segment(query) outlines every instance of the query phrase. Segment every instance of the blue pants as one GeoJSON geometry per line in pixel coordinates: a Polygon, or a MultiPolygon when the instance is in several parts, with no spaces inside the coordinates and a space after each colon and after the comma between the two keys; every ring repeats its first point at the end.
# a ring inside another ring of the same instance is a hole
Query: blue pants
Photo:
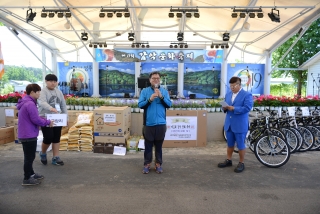
{"type": "Polygon", "coordinates": [[[155,153],[156,163],[162,164],[163,163],[162,158],[162,145],[164,140],[166,129],[166,125],[160,125],[156,126],[144,126],[143,129],[143,134],[145,141],[144,161],[144,165],[150,164],[152,161],[153,156],[152,154],[153,144],[155,147],[155,153]]]}
{"type": "Polygon", "coordinates": [[[229,128],[226,132],[227,141],[228,147],[233,147],[235,146],[235,142],[237,142],[237,146],[239,150],[244,150],[246,148],[245,143],[246,136],[247,132],[243,133],[235,133],[231,131],[231,128],[229,128]]]}
{"type": "Polygon", "coordinates": [[[37,140],[34,141],[22,142],[23,149],[24,155],[24,180],[28,180],[29,179],[31,175],[35,174],[33,168],[33,162],[35,158],[37,145],[37,140]]]}

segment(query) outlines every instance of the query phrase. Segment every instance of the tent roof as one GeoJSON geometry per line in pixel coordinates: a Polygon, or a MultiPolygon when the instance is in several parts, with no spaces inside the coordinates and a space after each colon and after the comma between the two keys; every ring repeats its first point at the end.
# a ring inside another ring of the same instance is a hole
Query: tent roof
{"type": "Polygon", "coordinates": [[[210,44],[227,44],[222,39],[222,33],[230,33],[229,52],[234,48],[261,56],[267,52],[271,52],[298,31],[305,31],[311,23],[319,17],[320,5],[320,0],[283,0],[279,1],[269,0],[230,0],[226,1],[214,0],[163,0],[159,1],[151,0],[113,0],[102,2],[95,0],[88,1],[82,0],[59,0],[55,1],[47,0],[1,0],[0,5],[0,21],[19,32],[26,33],[40,41],[44,46],[52,51],[56,49],[62,53],[68,53],[84,46],[88,48],[89,42],[107,43],[108,47],[119,48],[131,48],[132,41],[128,41],[128,32],[136,33],[134,42],[141,43],[149,43],[151,49],[162,47],[169,49],[170,43],[177,43],[177,32],[184,32],[184,42],[188,44],[190,48],[210,48],[210,44]],[[252,10],[261,7],[264,18],[251,18],[247,15],[243,18],[231,18],[233,9],[252,10]],[[168,14],[171,8],[180,10],[199,9],[200,18],[186,18],[183,14],[183,18],[169,18],[168,14]],[[123,9],[127,7],[130,13],[130,18],[117,18],[114,14],[113,18],[99,18],[100,9],[115,10],[123,9]],[[72,18],[58,18],[56,13],[53,18],[42,18],[40,12],[44,9],[48,10],[69,9],[72,14],[72,18]],[[272,22],[268,15],[274,7],[279,10],[281,23],[272,22]],[[37,13],[33,21],[26,23],[26,16],[30,8],[37,13]],[[82,32],[88,32],[88,41],[80,40],[82,32]],[[65,28],[68,21],[71,28],[65,28]]]}

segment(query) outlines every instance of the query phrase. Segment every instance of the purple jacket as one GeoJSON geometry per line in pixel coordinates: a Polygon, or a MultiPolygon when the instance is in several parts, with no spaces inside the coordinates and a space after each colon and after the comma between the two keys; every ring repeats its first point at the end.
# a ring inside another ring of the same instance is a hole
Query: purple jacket
{"type": "Polygon", "coordinates": [[[18,138],[21,139],[26,139],[35,138],[38,136],[39,132],[39,126],[45,126],[50,125],[50,121],[40,117],[39,113],[37,108],[35,99],[28,95],[26,95],[26,96],[18,101],[17,108],[19,110],[18,117],[18,138]]]}

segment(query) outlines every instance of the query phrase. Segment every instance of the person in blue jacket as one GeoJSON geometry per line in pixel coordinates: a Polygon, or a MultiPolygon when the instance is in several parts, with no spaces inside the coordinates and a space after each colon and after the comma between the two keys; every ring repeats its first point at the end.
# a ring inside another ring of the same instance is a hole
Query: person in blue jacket
{"type": "Polygon", "coordinates": [[[237,142],[237,146],[239,151],[239,162],[237,166],[234,170],[234,172],[239,173],[245,169],[244,165],[245,149],[246,149],[245,142],[246,135],[249,127],[249,113],[253,106],[253,98],[251,93],[246,91],[241,88],[241,79],[238,77],[232,77],[229,81],[231,91],[226,94],[225,101],[228,105],[222,108],[226,114],[224,126],[224,130],[226,131],[227,143],[227,158],[225,161],[218,164],[218,167],[221,168],[232,166],[232,162],[231,158],[234,150],[235,142],[237,142]]]}
{"type": "Polygon", "coordinates": [[[166,127],[166,108],[171,108],[171,102],[168,91],[162,87],[160,87],[160,72],[153,72],[149,74],[149,79],[151,86],[146,88],[142,90],[139,99],[138,106],[144,110],[143,121],[143,135],[145,139],[144,164],[143,173],[148,174],[150,169],[150,165],[152,161],[152,153],[153,145],[155,145],[155,156],[156,158],[155,169],[157,173],[163,173],[162,164],[163,163],[162,156],[162,145],[165,137],[166,127]]]}

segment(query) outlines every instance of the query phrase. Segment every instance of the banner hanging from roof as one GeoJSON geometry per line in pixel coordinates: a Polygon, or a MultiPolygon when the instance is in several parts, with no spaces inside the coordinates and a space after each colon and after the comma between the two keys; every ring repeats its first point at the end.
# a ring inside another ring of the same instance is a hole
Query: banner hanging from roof
{"type": "Polygon", "coordinates": [[[184,62],[185,63],[222,63],[223,59],[223,50],[214,50],[216,49],[208,50],[193,50],[187,49],[183,50],[179,49],[159,50],[145,49],[134,49],[122,50],[113,49],[115,50],[109,49],[95,49],[96,57],[96,62],[102,62],[106,61],[111,62],[159,62],[168,63],[173,62],[180,63],[184,62]]]}
{"type": "Polygon", "coordinates": [[[4,61],[1,49],[1,41],[0,44],[0,78],[1,80],[5,72],[4,69],[4,61]]]}

